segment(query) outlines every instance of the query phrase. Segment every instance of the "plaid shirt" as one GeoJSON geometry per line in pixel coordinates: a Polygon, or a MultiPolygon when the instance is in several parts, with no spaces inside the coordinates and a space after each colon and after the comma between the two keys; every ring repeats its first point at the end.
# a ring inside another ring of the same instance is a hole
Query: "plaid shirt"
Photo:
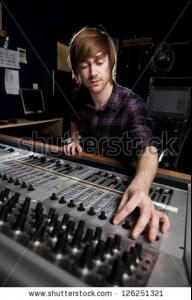
{"type": "Polygon", "coordinates": [[[132,92],[133,91],[125,87],[120,86],[115,82],[113,82],[113,90],[109,100],[105,106],[100,109],[96,109],[90,95],[88,90],[84,88],[80,88],[75,91],[73,99],[73,106],[77,114],[72,113],[71,120],[74,122],[79,123],[80,127],[80,134],[84,139],[84,150],[87,151],[87,146],[91,149],[91,153],[94,147],[94,153],[118,157],[120,155],[119,151],[123,144],[127,145],[123,149],[129,150],[126,148],[138,150],[150,144],[150,139],[152,135],[149,122],[147,118],[146,104],[142,98],[132,92]],[[115,145],[119,150],[110,152],[112,144],[114,149],[115,145]],[[114,152],[115,155],[110,155],[114,152]]]}

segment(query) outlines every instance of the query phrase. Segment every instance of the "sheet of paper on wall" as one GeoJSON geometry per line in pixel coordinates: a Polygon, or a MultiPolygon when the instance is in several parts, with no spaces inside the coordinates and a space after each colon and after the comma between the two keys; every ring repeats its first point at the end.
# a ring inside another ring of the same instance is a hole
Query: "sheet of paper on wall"
{"type": "Polygon", "coordinates": [[[69,47],[59,42],[57,42],[57,70],[65,71],[67,72],[71,72],[68,61],[69,51],[69,47]]]}
{"type": "Polygon", "coordinates": [[[0,48],[0,67],[8,68],[13,69],[20,69],[19,60],[19,52],[17,51],[8,49],[0,48]]]}
{"type": "Polygon", "coordinates": [[[17,49],[19,53],[19,63],[27,64],[26,51],[26,49],[21,48],[17,48],[17,49]]]}
{"type": "Polygon", "coordinates": [[[7,94],[18,95],[19,93],[19,87],[20,89],[19,82],[19,72],[18,70],[14,70],[8,69],[5,68],[4,82],[5,84],[5,90],[7,94]]]}

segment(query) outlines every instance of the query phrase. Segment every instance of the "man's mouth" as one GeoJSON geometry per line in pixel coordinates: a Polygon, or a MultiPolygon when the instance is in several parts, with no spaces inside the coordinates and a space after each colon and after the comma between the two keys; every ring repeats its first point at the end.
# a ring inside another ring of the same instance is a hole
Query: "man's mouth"
{"type": "Polygon", "coordinates": [[[101,80],[91,80],[90,83],[92,85],[100,83],[101,80]]]}

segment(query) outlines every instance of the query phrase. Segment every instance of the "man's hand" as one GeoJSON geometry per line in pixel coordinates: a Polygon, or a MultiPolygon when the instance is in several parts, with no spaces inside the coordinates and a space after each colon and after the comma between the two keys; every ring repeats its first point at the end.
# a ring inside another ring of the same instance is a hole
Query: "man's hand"
{"type": "Polygon", "coordinates": [[[168,217],[163,213],[156,210],[148,194],[141,189],[131,187],[131,184],[124,193],[116,214],[115,218],[113,220],[114,224],[118,224],[120,222],[136,209],[136,207],[140,207],[140,215],[134,228],[132,232],[132,238],[137,239],[138,237],[143,231],[148,223],[149,229],[149,233],[148,237],[151,242],[155,241],[159,228],[160,223],[162,223],[161,230],[162,233],[166,233],[169,229],[170,225],[168,217]]]}
{"type": "Polygon", "coordinates": [[[82,152],[82,148],[79,143],[80,142],[71,142],[70,144],[64,145],[64,152],[66,156],[71,156],[71,155],[73,156],[78,155],[80,156],[82,152]]]}

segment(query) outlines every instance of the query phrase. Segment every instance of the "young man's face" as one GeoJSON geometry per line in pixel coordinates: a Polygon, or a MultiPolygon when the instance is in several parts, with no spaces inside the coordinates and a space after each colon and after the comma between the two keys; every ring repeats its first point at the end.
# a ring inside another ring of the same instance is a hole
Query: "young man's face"
{"type": "Polygon", "coordinates": [[[91,93],[99,93],[103,91],[108,83],[111,82],[111,78],[108,55],[104,55],[100,52],[94,57],[89,58],[84,62],[80,63],[79,68],[79,74],[81,82],[86,88],[88,88],[91,93]]]}

